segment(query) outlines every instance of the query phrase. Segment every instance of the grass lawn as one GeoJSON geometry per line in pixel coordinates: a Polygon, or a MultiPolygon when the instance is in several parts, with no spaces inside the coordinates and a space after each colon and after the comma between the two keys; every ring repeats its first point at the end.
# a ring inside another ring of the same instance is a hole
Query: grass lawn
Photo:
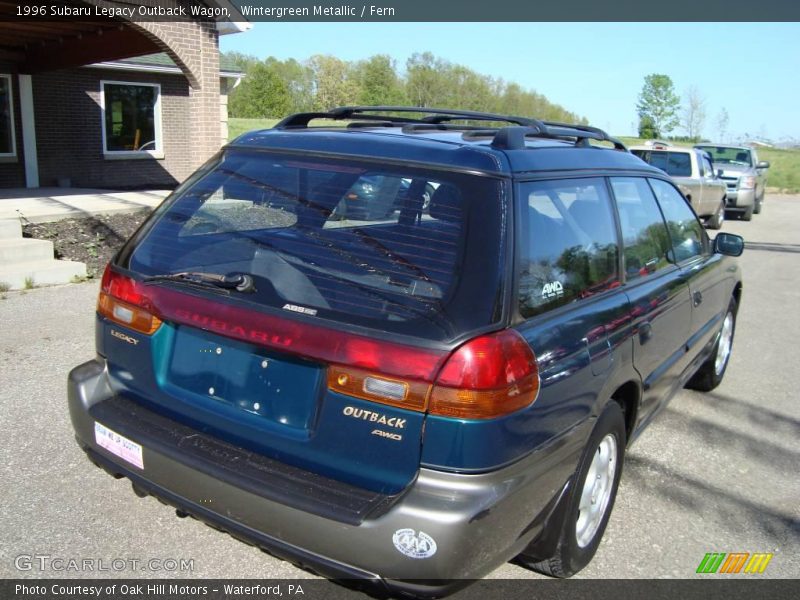
{"type": "Polygon", "coordinates": [[[274,124],[278,122],[278,119],[256,119],[234,118],[229,118],[228,123],[228,139],[231,140],[248,131],[259,129],[271,128],[274,124]]]}
{"type": "MultiPolygon", "coordinates": [[[[759,159],[770,162],[770,167],[767,178],[767,186],[771,188],[778,188],[787,193],[800,193],[800,150],[790,150],[759,147],[757,151],[759,159]]],[[[643,139],[628,137],[619,137],[627,146],[640,145],[644,143],[643,139]]],[[[669,142],[677,146],[692,146],[692,144],[684,142],[669,142]]]]}
{"type": "MultiPolygon", "coordinates": [[[[228,123],[228,139],[231,140],[246,132],[254,130],[270,128],[274,126],[280,119],[261,119],[255,118],[251,119],[245,118],[229,118],[228,123]]],[[[343,126],[343,121],[321,120],[315,120],[311,126],[343,126]]]]}

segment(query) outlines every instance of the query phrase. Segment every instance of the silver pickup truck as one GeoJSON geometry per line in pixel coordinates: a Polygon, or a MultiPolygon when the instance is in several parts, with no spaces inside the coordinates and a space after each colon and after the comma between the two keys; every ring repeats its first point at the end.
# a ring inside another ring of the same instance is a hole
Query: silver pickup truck
{"type": "Polygon", "coordinates": [[[725,212],[728,208],[726,199],[727,193],[725,182],[719,178],[712,164],[710,155],[701,149],[674,146],[666,142],[654,141],[644,145],[629,147],[630,152],[646,162],[666,172],[673,180],[690,203],[699,217],[704,220],[705,226],[711,229],[720,229],[724,220],[725,212]]]}
{"type": "Polygon", "coordinates": [[[695,148],[710,153],[714,168],[727,186],[727,210],[740,213],[743,220],[750,221],[753,215],[761,212],[765,194],[767,171],[770,165],[768,161],[759,161],[755,148],[734,146],[706,144],[695,145],[695,148]]]}

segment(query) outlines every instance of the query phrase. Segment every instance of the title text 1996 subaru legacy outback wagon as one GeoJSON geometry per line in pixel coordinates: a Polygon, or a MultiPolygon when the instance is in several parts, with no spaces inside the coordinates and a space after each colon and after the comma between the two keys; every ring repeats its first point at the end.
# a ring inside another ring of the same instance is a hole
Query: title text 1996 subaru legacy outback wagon
{"type": "Polygon", "coordinates": [[[151,495],[288,560],[331,578],[372,580],[396,593],[445,594],[515,558],[542,572],[566,577],[585,567],[597,549],[614,503],[626,446],[684,383],[705,391],[718,385],[728,364],[741,290],[740,269],[730,257],[742,253],[742,238],[722,233],[711,243],[698,219],[665,174],[639,160],[599,129],[463,111],[385,107],[351,107],[288,117],[273,129],[245,134],[223,149],[164,202],[114,258],[103,277],[97,316],[97,358],[72,370],[69,380],[69,407],[78,442],[97,466],[132,480],[136,493],[151,495]],[[314,119],[342,120],[345,127],[309,127],[314,119]],[[342,203],[375,202],[363,210],[341,210],[342,203]]]}

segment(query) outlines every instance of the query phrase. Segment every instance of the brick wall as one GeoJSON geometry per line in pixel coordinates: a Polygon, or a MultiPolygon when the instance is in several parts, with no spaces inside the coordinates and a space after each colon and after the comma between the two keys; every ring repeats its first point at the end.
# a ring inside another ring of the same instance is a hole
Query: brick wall
{"type": "Polygon", "coordinates": [[[219,116],[220,93],[218,32],[214,23],[209,21],[193,21],[191,22],[140,22],[130,24],[156,41],[182,69],[190,84],[190,108],[192,116],[193,159],[195,166],[200,166],[220,147],[221,135],[221,124],[219,116]]]}
{"type": "Polygon", "coordinates": [[[188,82],[184,76],[169,74],[151,74],[91,68],[80,68],[42,73],[33,76],[33,85],[40,181],[41,186],[56,185],[59,178],[70,178],[74,187],[122,188],[143,187],[172,187],[187,177],[194,170],[191,101],[188,82]],[[162,139],[164,158],[108,159],[103,154],[101,112],[100,104],[101,80],[132,82],[157,83],[161,85],[162,139]]]}

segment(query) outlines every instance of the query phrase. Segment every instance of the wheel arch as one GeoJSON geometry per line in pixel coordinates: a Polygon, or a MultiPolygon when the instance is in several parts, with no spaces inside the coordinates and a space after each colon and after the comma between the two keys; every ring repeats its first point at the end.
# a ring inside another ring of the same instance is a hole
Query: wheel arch
{"type": "Polygon", "coordinates": [[[737,313],[739,306],[740,308],[742,291],[743,286],[741,281],[738,281],[734,287],[732,295],[736,302],[736,307],[737,313]]]}
{"type": "Polygon", "coordinates": [[[629,380],[621,385],[611,394],[610,399],[620,405],[625,419],[626,438],[626,442],[629,443],[635,430],[637,421],[641,397],[641,387],[640,382],[629,380]]]}

